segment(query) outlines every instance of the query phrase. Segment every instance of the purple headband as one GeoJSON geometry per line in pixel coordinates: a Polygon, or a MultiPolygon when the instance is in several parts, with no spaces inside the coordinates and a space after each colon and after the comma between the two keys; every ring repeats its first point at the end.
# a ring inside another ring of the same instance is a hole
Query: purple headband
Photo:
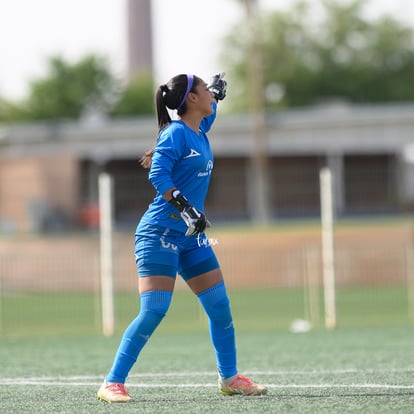
{"type": "Polygon", "coordinates": [[[187,74],[187,87],[186,92],[180,104],[177,108],[177,111],[181,109],[181,108],[184,104],[192,87],[193,83],[194,76],[191,74],[187,74]]]}

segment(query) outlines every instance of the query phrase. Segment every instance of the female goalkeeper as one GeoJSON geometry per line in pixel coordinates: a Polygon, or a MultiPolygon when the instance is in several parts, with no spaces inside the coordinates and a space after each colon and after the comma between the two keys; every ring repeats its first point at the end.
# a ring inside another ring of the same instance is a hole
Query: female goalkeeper
{"type": "Polygon", "coordinates": [[[135,237],[135,252],[139,278],[140,312],[125,331],[110,371],[98,392],[98,398],[108,402],[124,402],[132,400],[124,384],[131,369],[144,346],[167,312],[172,298],[177,272],[197,296],[208,318],[210,335],[215,352],[219,377],[218,382],[219,391],[225,395],[261,395],[267,392],[266,388],[239,374],[236,365],[236,354],[235,335],[229,301],[219,264],[204,232],[210,224],[204,213],[204,203],[213,167],[213,155],[206,135],[215,120],[217,103],[225,97],[227,86],[222,73],[213,77],[210,86],[197,76],[181,74],[173,78],[166,84],[160,86],[156,93],[156,104],[159,134],[155,147],[143,156],[140,164],[149,169],[149,179],[157,191],[156,196],[138,224],[135,237]],[[171,120],[168,109],[177,111],[180,120],[171,120]]]}

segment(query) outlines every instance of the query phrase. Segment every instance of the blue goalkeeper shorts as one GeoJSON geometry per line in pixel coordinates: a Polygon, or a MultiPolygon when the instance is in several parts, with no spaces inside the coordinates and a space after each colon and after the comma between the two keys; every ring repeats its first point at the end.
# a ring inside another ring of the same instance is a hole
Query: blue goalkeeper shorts
{"type": "Polygon", "coordinates": [[[194,277],[218,268],[219,264],[210,242],[204,233],[192,236],[186,236],[182,233],[166,228],[150,225],[138,226],[135,238],[135,258],[139,277],[159,275],[169,276],[175,278],[178,272],[185,281],[194,277]]]}

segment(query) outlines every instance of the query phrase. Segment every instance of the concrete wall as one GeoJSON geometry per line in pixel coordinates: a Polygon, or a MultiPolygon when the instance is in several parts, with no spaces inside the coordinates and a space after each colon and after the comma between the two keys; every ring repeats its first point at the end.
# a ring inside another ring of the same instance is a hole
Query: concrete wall
{"type": "Polygon", "coordinates": [[[52,157],[22,158],[3,160],[0,164],[0,222],[2,227],[8,227],[10,231],[38,231],[47,230],[47,226],[68,226],[75,221],[78,209],[78,191],[79,175],[78,162],[73,157],[56,156],[52,157]]]}

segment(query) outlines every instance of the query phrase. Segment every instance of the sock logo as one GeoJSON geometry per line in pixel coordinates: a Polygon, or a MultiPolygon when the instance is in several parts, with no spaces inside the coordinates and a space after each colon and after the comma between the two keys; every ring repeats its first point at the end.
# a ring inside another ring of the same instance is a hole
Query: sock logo
{"type": "Polygon", "coordinates": [[[233,327],[234,324],[232,320],[229,324],[230,325],[228,325],[223,329],[227,330],[233,327]]]}

